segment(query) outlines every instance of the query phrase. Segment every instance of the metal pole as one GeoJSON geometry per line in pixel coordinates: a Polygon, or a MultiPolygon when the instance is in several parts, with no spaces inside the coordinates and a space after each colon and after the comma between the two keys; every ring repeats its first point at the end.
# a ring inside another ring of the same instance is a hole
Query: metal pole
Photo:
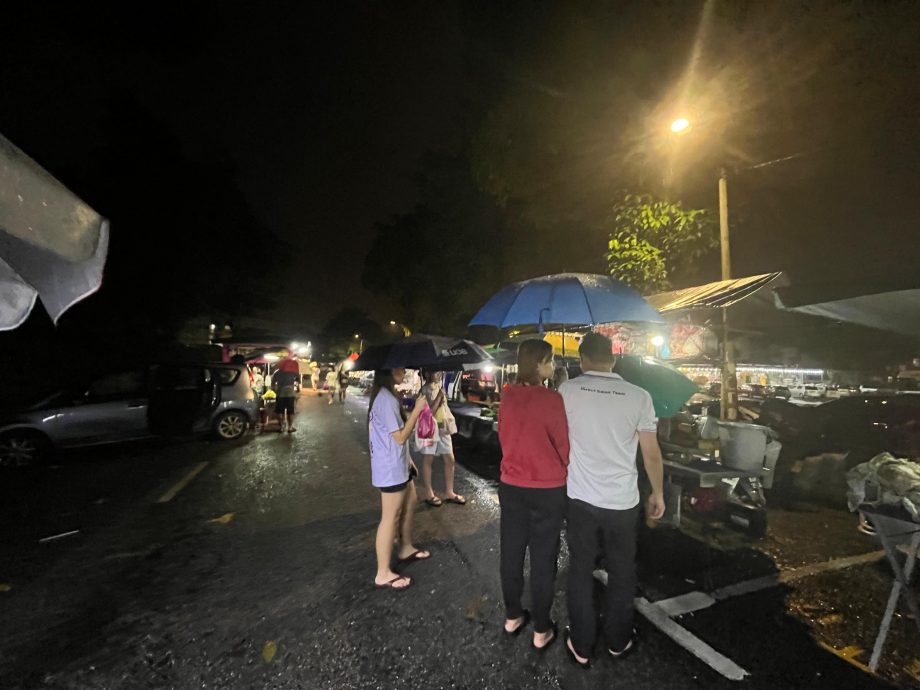
{"type": "MultiPolygon", "coordinates": [[[[721,419],[732,420],[737,419],[737,379],[733,344],[730,337],[728,309],[727,307],[722,309],[723,332],[723,348],[721,398],[721,419]]],[[[727,173],[724,167],[720,174],[718,186],[719,196],[719,207],[721,262],[722,280],[731,280],[730,233],[728,210],[727,173]]]]}

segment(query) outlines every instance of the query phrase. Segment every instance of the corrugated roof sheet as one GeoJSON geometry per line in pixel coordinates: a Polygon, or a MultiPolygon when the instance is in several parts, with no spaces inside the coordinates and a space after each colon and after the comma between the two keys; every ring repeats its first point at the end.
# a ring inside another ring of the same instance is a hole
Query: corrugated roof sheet
{"type": "Polygon", "coordinates": [[[660,313],[664,313],[681,310],[727,307],[753,294],[779,277],[782,272],[774,272],[765,274],[714,282],[698,286],[656,294],[645,298],[648,303],[660,313]]]}

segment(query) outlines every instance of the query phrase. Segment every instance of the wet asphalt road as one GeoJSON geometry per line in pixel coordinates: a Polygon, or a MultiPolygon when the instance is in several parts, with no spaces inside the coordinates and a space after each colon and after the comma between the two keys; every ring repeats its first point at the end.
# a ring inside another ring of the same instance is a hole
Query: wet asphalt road
{"type": "MultiPolygon", "coordinates": [[[[0,481],[0,687],[33,688],[725,688],[739,686],[721,677],[639,617],[640,651],[615,665],[602,659],[587,673],[568,664],[562,643],[541,656],[529,650],[527,637],[502,639],[494,457],[460,447],[459,491],[468,497],[468,506],[419,507],[416,542],[433,550],[434,559],[410,567],[416,586],[404,593],[374,591],[373,535],[378,517],[378,494],[370,487],[364,423],[365,401],[355,395],[346,406],[329,406],[307,393],[299,401],[298,432],[290,437],[269,433],[229,445],[200,440],[81,452],[53,467],[5,473],[0,481]],[[196,473],[169,501],[155,502],[196,473]],[[37,540],[74,530],[78,533],[42,544],[37,540]]],[[[889,574],[884,564],[870,563],[733,598],[677,621],[751,673],[743,686],[759,688],[882,688],[890,685],[857,669],[840,657],[866,661],[887,594],[889,574]]],[[[696,590],[705,591],[782,570],[875,550],[877,546],[855,533],[851,514],[818,507],[810,512],[772,511],[770,537],[754,545],[738,534],[697,526],[695,537],[664,529],[643,532],[640,553],[641,595],[653,601],[696,590]]],[[[898,619],[882,673],[900,687],[920,687],[908,670],[920,674],[920,650],[907,620],[898,619]]],[[[562,554],[555,616],[564,624],[566,553],[562,554]]]]}

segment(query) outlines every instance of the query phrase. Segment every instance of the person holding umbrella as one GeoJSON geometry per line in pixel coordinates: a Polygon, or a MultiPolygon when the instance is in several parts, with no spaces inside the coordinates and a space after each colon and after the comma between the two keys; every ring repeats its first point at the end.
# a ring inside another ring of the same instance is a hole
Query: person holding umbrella
{"type": "Polygon", "coordinates": [[[412,435],[419,416],[428,404],[425,396],[419,396],[408,419],[404,419],[401,406],[395,388],[404,378],[405,368],[376,369],[369,404],[368,422],[369,444],[373,485],[379,489],[381,497],[381,519],[378,525],[375,544],[377,560],[377,571],[374,582],[378,589],[405,590],[413,584],[412,578],[395,572],[391,567],[394,539],[398,536],[397,566],[404,566],[416,561],[430,558],[431,552],[415,548],[412,541],[412,522],[417,496],[413,479],[417,474],[417,469],[409,457],[407,442],[412,435]]]}
{"type": "Polygon", "coordinates": [[[569,441],[567,421],[562,396],[544,387],[543,382],[553,376],[553,350],[550,344],[541,340],[527,340],[518,347],[518,381],[504,393],[499,418],[499,436],[503,452],[499,493],[501,510],[500,533],[500,572],[506,612],[504,631],[506,635],[518,635],[527,623],[531,615],[521,605],[525,552],[530,551],[530,575],[534,629],[532,646],[540,652],[549,647],[557,638],[557,628],[551,617],[560,533],[566,508],[566,480],[569,461],[569,441]]]}

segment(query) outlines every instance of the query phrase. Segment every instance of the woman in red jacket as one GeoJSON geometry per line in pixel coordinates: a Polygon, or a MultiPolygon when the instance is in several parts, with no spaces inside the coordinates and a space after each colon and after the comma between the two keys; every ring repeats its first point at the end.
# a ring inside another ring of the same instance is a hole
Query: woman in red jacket
{"type": "Polygon", "coordinates": [[[527,340],[519,346],[517,383],[509,388],[502,396],[499,418],[499,436],[503,452],[499,493],[501,509],[501,578],[506,610],[505,633],[516,636],[526,625],[531,615],[521,605],[525,551],[530,549],[530,579],[534,626],[533,647],[543,651],[557,638],[558,631],[551,617],[560,533],[566,508],[566,486],[569,445],[566,415],[562,398],[559,394],[544,387],[542,382],[554,375],[552,345],[540,340],[527,340]]]}

